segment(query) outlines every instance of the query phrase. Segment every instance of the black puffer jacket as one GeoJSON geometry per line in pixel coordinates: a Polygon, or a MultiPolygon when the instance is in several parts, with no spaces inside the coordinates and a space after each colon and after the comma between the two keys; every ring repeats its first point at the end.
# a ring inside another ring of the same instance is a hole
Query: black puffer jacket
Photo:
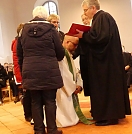
{"type": "Polygon", "coordinates": [[[19,64],[21,68],[22,74],[23,88],[29,90],[42,90],[57,89],[63,86],[63,83],[58,64],[58,61],[62,60],[64,56],[64,49],[61,44],[58,33],[52,24],[48,23],[43,20],[39,18],[32,20],[32,22],[30,23],[26,23],[23,28],[21,36],[18,38],[17,53],[19,61],[19,64]]]}

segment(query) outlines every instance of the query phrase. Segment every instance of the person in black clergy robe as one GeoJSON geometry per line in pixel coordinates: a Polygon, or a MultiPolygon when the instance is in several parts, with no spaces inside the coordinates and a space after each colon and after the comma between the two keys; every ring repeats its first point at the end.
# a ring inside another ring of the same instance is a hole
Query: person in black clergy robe
{"type": "Polygon", "coordinates": [[[82,79],[87,83],[84,88],[84,95],[86,96],[90,95],[91,103],[91,110],[93,118],[96,122],[95,123],[96,126],[100,126],[113,125],[118,124],[119,119],[121,119],[125,118],[125,115],[130,115],[131,113],[129,97],[126,81],[125,69],[123,59],[121,44],[120,37],[117,25],[113,17],[108,13],[102,10],[100,10],[100,4],[98,0],[84,0],[82,3],[82,7],[84,11],[84,14],[90,19],[92,19],[92,23],[91,28],[89,32],[85,32],[77,30],[79,34],[73,35],[80,38],[80,43],[79,47],[81,48],[80,56],[80,69],[84,68],[85,72],[81,70],[82,75],[82,79]],[[83,60],[81,60],[82,56],[83,60]]]}

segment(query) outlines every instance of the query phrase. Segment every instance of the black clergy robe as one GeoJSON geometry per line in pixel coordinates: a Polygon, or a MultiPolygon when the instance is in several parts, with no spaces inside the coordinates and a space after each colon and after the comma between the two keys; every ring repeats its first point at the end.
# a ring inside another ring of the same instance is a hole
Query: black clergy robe
{"type": "Polygon", "coordinates": [[[83,33],[83,37],[80,40],[79,46],[80,50],[80,67],[82,75],[82,78],[84,82],[84,92],[85,96],[89,96],[90,94],[91,103],[91,107],[93,119],[97,121],[103,120],[116,119],[120,119],[125,118],[125,115],[127,115],[131,114],[129,96],[127,87],[126,83],[126,79],[124,66],[122,52],[120,37],[117,25],[114,19],[110,14],[100,10],[94,16],[92,21],[92,25],[90,31],[88,32],[83,33]]]}

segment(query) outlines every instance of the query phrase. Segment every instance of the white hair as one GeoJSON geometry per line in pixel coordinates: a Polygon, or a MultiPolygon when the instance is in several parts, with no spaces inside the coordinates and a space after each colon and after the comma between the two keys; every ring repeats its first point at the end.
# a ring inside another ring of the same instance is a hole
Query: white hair
{"type": "Polygon", "coordinates": [[[100,4],[99,0],[85,0],[83,1],[81,6],[86,5],[89,7],[89,6],[93,6],[94,5],[98,11],[100,8],[100,4]]]}
{"type": "Polygon", "coordinates": [[[48,15],[48,13],[46,9],[42,6],[38,6],[36,7],[35,7],[32,13],[34,19],[36,17],[47,19],[48,15]]]}

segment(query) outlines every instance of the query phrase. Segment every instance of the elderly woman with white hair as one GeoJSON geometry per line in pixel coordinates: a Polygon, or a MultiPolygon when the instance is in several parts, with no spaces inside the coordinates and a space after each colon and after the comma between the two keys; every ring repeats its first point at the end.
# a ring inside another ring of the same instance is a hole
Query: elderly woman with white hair
{"type": "Polygon", "coordinates": [[[46,21],[47,17],[47,12],[43,6],[37,6],[33,11],[33,20],[32,20],[24,25],[22,32],[18,40],[17,51],[17,53],[22,74],[23,86],[24,89],[30,90],[31,94],[32,102],[32,114],[34,122],[34,128],[35,134],[46,134],[45,127],[44,122],[43,124],[44,116],[43,109],[43,105],[45,105],[46,122],[47,126],[47,133],[50,134],[62,134],[62,131],[57,130],[56,121],[56,95],[57,89],[61,88],[63,86],[63,82],[59,68],[58,61],[60,61],[63,59],[65,52],[63,47],[61,44],[58,33],[53,25],[46,21]]]}

